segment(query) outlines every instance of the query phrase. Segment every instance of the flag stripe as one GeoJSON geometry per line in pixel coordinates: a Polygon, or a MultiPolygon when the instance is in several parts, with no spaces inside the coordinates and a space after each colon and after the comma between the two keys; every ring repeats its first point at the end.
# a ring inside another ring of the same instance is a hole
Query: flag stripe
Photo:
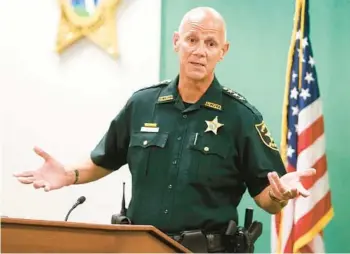
{"type": "Polygon", "coordinates": [[[296,240],[295,241],[293,248],[293,252],[297,252],[301,247],[311,242],[317,234],[318,233],[325,228],[325,227],[333,217],[334,215],[334,213],[333,206],[314,226],[305,234],[301,237],[296,240]]]}
{"type": "Polygon", "coordinates": [[[283,220],[282,220],[280,225],[283,225],[281,232],[280,230],[281,241],[281,245],[286,247],[281,247],[287,252],[291,252],[293,248],[292,242],[289,239],[289,235],[292,234],[293,226],[293,220],[284,220],[284,218],[293,218],[294,216],[294,200],[291,200],[283,210],[283,217],[282,215],[283,220]]]}
{"type": "Polygon", "coordinates": [[[324,243],[323,240],[322,232],[318,234],[314,237],[314,238],[308,245],[313,253],[325,253],[324,243]]]}
{"type": "Polygon", "coordinates": [[[288,164],[287,168],[288,170],[286,171],[291,172],[295,172],[296,170],[292,165],[288,164]]]}
{"type": "Polygon", "coordinates": [[[295,206],[295,221],[297,221],[303,217],[308,211],[312,210],[315,205],[324,197],[326,196],[329,190],[328,181],[328,173],[326,173],[309,189],[310,195],[311,196],[305,197],[307,198],[301,197],[297,198],[295,206]]]}
{"type": "Polygon", "coordinates": [[[323,133],[317,140],[306,149],[301,152],[298,157],[297,165],[297,169],[298,171],[302,171],[310,168],[324,155],[325,151],[325,138],[323,133]]]}
{"type": "Polygon", "coordinates": [[[324,125],[323,116],[320,116],[319,118],[314,121],[310,127],[306,129],[301,133],[299,135],[298,149],[298,153],[300,153],[305,150],[308,146],[316,141],[316,139],[322,135],[324,131],[324,125]]]}
{"type": "Polygon", "coordinates": [[[311,167],[315,169],[316,169],[316,174],[312,177],[305,178],[301,180],[301,182],[303,185],[305,189],[310,189],[314,184],[317,181],[327,172],[326,167],[326,156],[324,155],[311,167]]]}
{"type": "Polygon", "coordinates": [[[302,253],[313,253],[313,250],[310,245],[306,245],[304,246],[300,249],[301,254],[302,253]]]}
{"type": "Polygon", "coordinates": [[[272,218],[270,226],[271,230],[270,244],[271,248],[271,252],[273,253],[277,253],[277,245],[278,237],[277,239],[278,235],[278,228],[276,226],[276,221],[277,220],[273,219],[272,218]]]}
{"type": "MultiPolygon", "coordinates": [[[[287,244],[284,249],[284,253],[294,253],[298,252],[303,253],[311,253],[303,248],[306,246],[312,247],[310,248],[314,250],[318,249],[313,253],[318,253],[325,249],[324,248],[323,238],[319,237],[322,235],[322,228],[324,228],[327,223],[332,219],[333,215],[333,208],[331,208],[315,225],[311,225],[311,229],[300,237],[298,238],[294,237],[294,229],[290,234],[288,239],[287,244]],[[294,242],[293,244],[293,239],[298,239],[294,242]],[[316,240],[315,242],[313,241],[316,240]]],[[[305,225],[302,226],[305,227],[305,225]]]]}
{"type": "Polygon", "coordinates": [[[293,232],[293,228],[292,228],[288,236],[287,242],[286,242],[284,250],[284,253],[292,253],[293,251],[293,238],[292,240],[293,232]]]}
{"type": "Polygon", "coordinates": [[[307,233],[309,228],[311,228],[320,220],[321,220],[325,213],[327,213],[331,208],[331,199],[330,192],[328,192],[316,205],[301,218],[299,219],[295,225],[294,235],[296,239],[307,233]],[[303,226],[308,224],[308,227],[303,226]]]}
{"type": "Polygon", "coordinates": [[[314,122],[320,117],[322,116],[322,104],[320,98],[319,98],[306,107],[299,112],[298,131],[299,134],[303,132],[306,129],[314,122]]]}
{"type": "MultiPolygon", "coordinates": [[[[313,226],[312,225],[312,224],[308,222],[313,218],[315,222],[316,221],[322,218],[324,214],[325,213],[320,213],[316,211],[327,211],[331,208],[330,197],[330,192],[329,192],[322,198],[324,199],[316,203],[318,204],[314,206],[312,210],[306,208],[305,207],[306,213],[303,217],[303,218],[298,219],[297,217],[296,222],[297,220],[296,224],[293,229],[293,234],[291,229],[293,225],[289,225],[290,229],[288,229],[288,238],[286,241],[286,247],[284,251],[288,253],[293,251],[293,247],[291,247],[292,239],[293,236],[296,239],[302,235],[300,232],[300,227],[301,227],[305,224],[313,226]],[[307,216],[311,217],[311,219],[307,219],[309,218],[307,216]],[[321,207],[324,206],[323,208],[321,207]]],[[[322,157],[320,161],[316,164],[322,164],[326,157],[322,157]]],[[[306,200],[302,197],[301,197],[297,200],[302,200],[300,201],[306,200]]],[[[311,193],[317,192],[317,190],[310,190],[311,193]]],[[[319,172],[318,170],[316,176],[319,176],[319,172]]],[[[302,205],[298,205],[300,206],[295,206],[298,207],[302,207],[302,205]]],[[[286,231],[286,227],[284,231],[285,233],[286,231]]],[[[313,199],[317,199],[317,196],[316,198],[313,199]]]]}
{"type": "Polygon", "coordinates": [[[325,253],[324,245],[323,240],[323,236],[322,238],[321,234],[317,234],[313,240],[308,244],[302,247],[300,250],[301,253],[325,253]]]}

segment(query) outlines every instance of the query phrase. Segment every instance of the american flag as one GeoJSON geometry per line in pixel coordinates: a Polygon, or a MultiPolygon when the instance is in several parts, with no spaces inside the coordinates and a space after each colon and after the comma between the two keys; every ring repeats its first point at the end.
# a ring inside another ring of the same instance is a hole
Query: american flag
{"type": "Polygon", "coordinates": [[[272,216],[271,239],[272,253],[325,253],[323,230],[333,217],[333,210],[331,202],[331,193],[328,178],[325,145],[324,120],[321,100],[316,71],[316,63],[313,57],[310,39],[308,0],[296,0],[293,35],[290,47],[286,79],[285,97],[283,111],[281,147],[281,155],[285,163],[288,172],[301,171],[311,168],[316,169],[316,175],[312,177],[302,181],[303,186],[311,193],[308,198],[301,197],[291,200],[281,213],[272,216]]]}

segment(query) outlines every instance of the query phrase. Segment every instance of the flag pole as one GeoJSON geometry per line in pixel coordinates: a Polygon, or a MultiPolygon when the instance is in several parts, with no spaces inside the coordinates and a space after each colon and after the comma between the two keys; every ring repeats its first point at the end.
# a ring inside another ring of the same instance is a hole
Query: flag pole
{"type": "Polygon", "coordinates": [[[288,105],[289,87],[291,75],[292,66],[294,53],[294,49],[296,41],[296,36],[300,14],[301,5],[303,0],[296,0],[295,12],[294,17],[294,24],[293,29],[290,46],[289,49],[287,67],[286,71],[285,86],[284,98],[282,112],[282,125],[280,152],[283,161],[286,167],[287,163],[286,153],[287,147],[287,143],[286,139],[287,135],[287,123],[288,105]]]}
{"type": "MultiPolygon", "coordinates": [[[[287,140],[286,140],[288,128],[287,125],[288,125],[287,121],[288,107],[289,86],[292,72],[292,66],[294,54],[294,49],[295,47],[298,24],[300,17],[301,4],[302,4],[301,0],[296,0],[295,5],[294,22],[291,40],[288,56],[286,73],[285,82],[285,88],[283,104],[282,111],[281,138],[280,149],[280,153],[283,163],[287,169],[287,140]]],[[[275,223],[276,229],[278,228],[277,235],[277,253],[283,253],[282,247],[283,231],[283,208],[280,213],[274,216],[275,221],[277,221],[280,223],[275,223]]]]}
{"type": "Polygon", "coordinates": [[[305,0],[299,0],[301,3],[301,15],[300,34],[299,53],[299,72],[301,75],[299,75],[298,84],[299,89],[301,89],[302,85],[302,72],[303,63],[304,55],[303,48],[303,44],[305,21],[305,9],[306,3],[305,5],[305,0]]]}

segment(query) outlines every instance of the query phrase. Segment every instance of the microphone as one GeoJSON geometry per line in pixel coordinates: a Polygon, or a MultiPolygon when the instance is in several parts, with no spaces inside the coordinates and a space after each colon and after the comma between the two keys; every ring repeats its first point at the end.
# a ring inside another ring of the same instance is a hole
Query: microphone
{"type": "Polygon", "coordinates": [[[85,196],[80,196],[82,197],[79,197],[75,204],[74,204],[67,214],[65,218],[65,221],[67,221],[70,214],[77,206],[84,203],[86,199],[85,196]]]}

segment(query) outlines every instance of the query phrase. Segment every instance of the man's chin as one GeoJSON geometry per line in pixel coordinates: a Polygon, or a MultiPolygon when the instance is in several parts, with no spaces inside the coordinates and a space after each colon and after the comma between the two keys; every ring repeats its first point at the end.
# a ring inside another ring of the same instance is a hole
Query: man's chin
{"type": "Polygon", "coordinates": [[[205,73],[193,72],[189,72],[191,73],[187,73],[187,77],[191,79],[196,81],[200,81],[206,78],[207,76],[207,74],[205,73]]]}

